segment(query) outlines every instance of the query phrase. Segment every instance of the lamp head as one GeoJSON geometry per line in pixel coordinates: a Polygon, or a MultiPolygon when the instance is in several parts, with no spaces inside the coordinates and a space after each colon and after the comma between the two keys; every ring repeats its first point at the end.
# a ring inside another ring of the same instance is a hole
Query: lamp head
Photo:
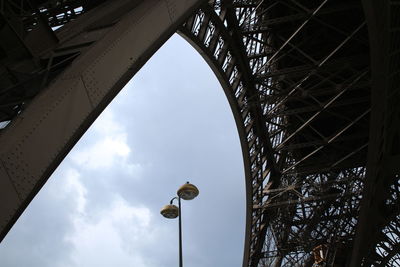
{"type": "Polygon", "coordinates": [[[191,200],[198,196],[199,192],[198,188],[194,185],[187,182],[187,183],[183,185],[178,189],[177,193],[179,197],[185,200],[191,200]]]}
{"type": "Polygon", "coordinates": [[[166,205],[162,208],[160,213],[166,218],[171,219],[177,218],[179,215],[179,210],[177,206],[172,204],[168,204],[170,205],[166,205]]]}

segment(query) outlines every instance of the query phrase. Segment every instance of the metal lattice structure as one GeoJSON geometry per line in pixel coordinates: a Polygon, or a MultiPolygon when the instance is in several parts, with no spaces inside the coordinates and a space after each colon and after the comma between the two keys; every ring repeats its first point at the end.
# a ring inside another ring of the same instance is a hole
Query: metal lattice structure
{"type": "Polygon", "coordinates": [[[382,1],[378,3],[356,0],[289,0],[139,1],[25,1],[1,0],[1,42],[0,97],[0,145],[0,175],[8,176],[2,182],[5,201],[11,203],[0,210],[3,237],[61,160],[112,98],[175,30],[197,49],[216,74],[231,105],[241,140],[246,176],[247,206],[246,236],[243,266],[400,266],[399,183],[400,126],[399,53],[400,6],[397,1],[382,1]],[[48,144],[48,153],[41,159],[33,159],[32,152],[48,127],[59,125],[67,130],[54,133],[48,144]],[[64,118],[74,123],[64,126],[58,121],[64,118]],[[113,72],[105,69],[108,65],[114,66],[113,72]],[[156,26],[147,28],[150,22],[156,26]],[[55,26],[63,26],[53,32],[55,26]]]}
{"type": "Polygon", "coordinates": [[[229,3],[218,1],[201,9],[180,30],[211,60],[210,64],[219,67],[230,93],[234,95],[247,143],[248,160],[247,178],[250,182],[252,209],[247,243],[249,266],[299,266],[313,262],[312,249],[321,244],[327,245],[331,253],[336,254],[337,250],[348,250],[354,237],[365,173],[369,121],[370,101],[369,46],[361,3],[357,1],[347,2],[308,1],[307,5],[301,5],[295,2],[288,3],[281,1],[236,1],[229,3]],[[301,35],[310,31],[312,36],[301,35]]]}

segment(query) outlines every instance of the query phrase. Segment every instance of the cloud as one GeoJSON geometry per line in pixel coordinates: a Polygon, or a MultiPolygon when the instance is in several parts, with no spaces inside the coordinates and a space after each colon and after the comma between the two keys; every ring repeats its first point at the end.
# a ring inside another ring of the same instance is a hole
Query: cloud
{"type": "Polygon", "coordinates": [[[88,220],[86,216],[74,218],[75,231],[65,238],[75,246],[71,255],[73,264],[68,266],[125,266],[144,267],[159,266],[151,256],[143,253],[143,247],[150,247],[157,246],[157,241],[158,231],[154,225],[152,219],[153,216],[150,210],[144,206],[133,206],[118,196],[116,196],[109,208],[103,210],[96,220],[88,220]]]}
{"type": "Polygon", "coordinates": [[[80,215],[85,206],[85,194],[86,190],[81,184],[79,180],[80,176],[77,170],[64,165],[59,168],[37,196],[33,200],[29,206],[21,216],[18,221],[0,245],[0,265],[8,267],[41,266],[44,267],[57,266],[57,262],[64,262],[67,266],[70,262],[69,256],[72,249],[72,244],[64,238],[65,234],[74,230],[71,219],[80,215]]]}
{"type": "Polygon", "coordinates": [[[80,151],[75,152],[71,157],[73,162],[85,168],[94,169],[102,168],[107,169],[112,167],[121,160],[125,161],[130,152],[130,148],[126,145],[126,134],[119,134],[112,136],[106,136],[95,143],[91,146],[80,151]]]}
{"type": "Polygon", "coordinates": [[[109,170],[119,168],[127,173],[138,177],[142,169],[140,165],[130,162],[131,149],[127,142],[128,138],[128,134],[125,128],[115,117],[112,109],[108,109],[100,115],[93,125],[89,134],[84,136],[83,140],[80,141],[78,145],[78,149],[73,150],[70,157],[73,163],[77,165],[79,169],[94,170],[109,170]]]}
{"type": "MultiPolygon", "coordinates": [[[[92,128],[91,144],[87,144],[84,142],[80,149],[74,150],[71,154],[71,158],[73,162],[83,168],[94,169],[102,168],[109,169],[121,160],[126,161],[127,157],[131,151],[127,143],[127,134],[123,127],[119,123],[115,121],[114,116],[111,110],[106,111],[97,119],[92,128]]],[[[87,141],[88,138],[85,136],[87,141]]]]}
{"type": "Polygon", "coordinates": [[[75,195],[76,203],[76,209],[79,214],[83,214],[85,210],[86,204],[86,198],[87,190],[83,185],[80,180],[80,175],[78,171],[72,168],[66,171],[66,175],[65,190],[74,194],[75,195]]]}
{"type": "MultiPolygon", "coordinates": [[[[159,239],[169,235],[165,228],[155,225],[154,216],[148,207],[141,204],[131,205],[116,192],[111,193],[106,199],[108,201],[101,201],[98,209],[93,209],[88,203],[88,197],[93,188],[87,188],[83,182],[84,178],[78,170],[67,166],[61,173],[62,177],[53,177],[60,191],[50,191],[53,199],[64,199],[68,197],[74,204],[68,215],[67,224],[69,224],[68,231],[60,231],[58,236],[63,238],[58,241],[68,245],[68,253],[64,253],[62,260],[57,260],[44,264],[42,258],[41,266],[73,267],[90,266],[105,266],[159,267],[163,265],[151,257],[152,248],[158,245],[159,239]]],[[[102,186],[107,187],[107,183],[102,186]]]]}

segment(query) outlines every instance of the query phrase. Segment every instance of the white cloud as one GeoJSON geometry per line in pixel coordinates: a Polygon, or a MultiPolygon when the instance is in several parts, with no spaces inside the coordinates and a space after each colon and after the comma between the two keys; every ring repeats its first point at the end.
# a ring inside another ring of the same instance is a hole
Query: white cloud
{"type": "Polygon", "coordinates": [[[81,182],[80,179],[80,175],[78,171],[72,168],[68,170],[67,169],[66,174],[65,189],[67,192],[75,194],[75,198],[77,202],[77,212],[82,214],[85,210],[86,204],[86,198],[87,190],[81,182]]]}
{"type": "Polygon", "coordinates": [[[110,108],[109,108],[104,111],[103,111],[99,117],[93,124],[90,128],[95,132],[99,134],[110,135],[121,133],[123,133],[126,131],[122,124],[119,123],[116,118],[112,109],[110,108]]]}
{"type": "Polygon", "coordinates": [[[85,187],[82,180],[83,178],[77,169],[69,168],[63,171],[65,174],[58,181],[62,183],[58,188],[63,189],[56,195],[52,193],[52,197],[58,198],[62,198],[66,196],[74,200],[74,208],[70,214],[69,220],[72,225],[72,230],[64,233],[63,238],[64,242],[70,245],[71,249],[69,250],[68,261],[54,263],[54,266],[61,267],[77,267],[86,266],[107,267],[111,266],[122,267],[130,266],[135,267],[153,267],[161,265],[155,263],[153,259],[145,256],[144,250],[149,247],[154,247],[163,235],[161,232],[163,228],[155,227],[153,219],[153,215],[149,209],[142,205],[132,206],[117,193],[112,194],[108,204],[101,206],[100,210],[93,211],[87,203],[88,194],[92,189],[85,187]]]}
{"type": "Polygon", "coordinates": [[[89,220],[85,216],[75,218],[75,227],[76,231],[66,238],[73,244],[74,248],[72,255],[73,266],[129,266],[142,267],[157,266],[152,264],[152,259],[146,258],[140,252],[141,248],[153,240],[155,235],[154,228],[152,224],[152,215],[149,209],[145,207],[137,207],[131,206],[119,196],[116,196],[111,206],[103,210],[101,215],[95,220],[89,220]]]}
{"type": "Polygon", "coordinates": [[[71,161],[80,168],[90,170],[110,170],[113,168],[117,168],[131,175],[133,174],[137,177],[142,169],[140,165],[130,162],[131,149],[128,144],[128,134],[125,128],[115,117],[111,109],[107,109],[94,123],[91,129],[91,136],[88,135],[79,145],[79,149],[75,149],[70,155],[71,161]]]}
{"type": "Polygon", "coordinates": [[[92,169],[96,169],[101,168],[108,169],[116,165],[118,162],[125,161],[130,152],[130,148],[126,143],[127,138],[126,134],[117,134],[119,135],[108,136],[104,136],[98,139],[94,144],[79,151],[77,151],[71,155],[73,162],[85,168],[92,169]]]}

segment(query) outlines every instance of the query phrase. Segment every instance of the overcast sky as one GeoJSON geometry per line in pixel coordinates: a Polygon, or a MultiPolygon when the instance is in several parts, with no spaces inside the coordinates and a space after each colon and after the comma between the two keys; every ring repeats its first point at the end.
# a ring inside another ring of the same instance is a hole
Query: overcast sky
{"type": "Polygon", "coordinates": [[[150,60],[121,92],[95,122],[55,172],[0,245],[0,267],[103,267],[115,266],[138,267],[167,267],[178,266],[178,220],[166,220],[159,214],[160,208],[175,196],[177,188],[188,180],[199,188],[201,194],[195,200],[182,202],[184,257],[185,267],[233,267],[242,265],[245,223],[245,208],[244,175],[240,144],[232,113],[222,89],[211,70],[198,53],[181,37],[174,35],[150,60]]]}

